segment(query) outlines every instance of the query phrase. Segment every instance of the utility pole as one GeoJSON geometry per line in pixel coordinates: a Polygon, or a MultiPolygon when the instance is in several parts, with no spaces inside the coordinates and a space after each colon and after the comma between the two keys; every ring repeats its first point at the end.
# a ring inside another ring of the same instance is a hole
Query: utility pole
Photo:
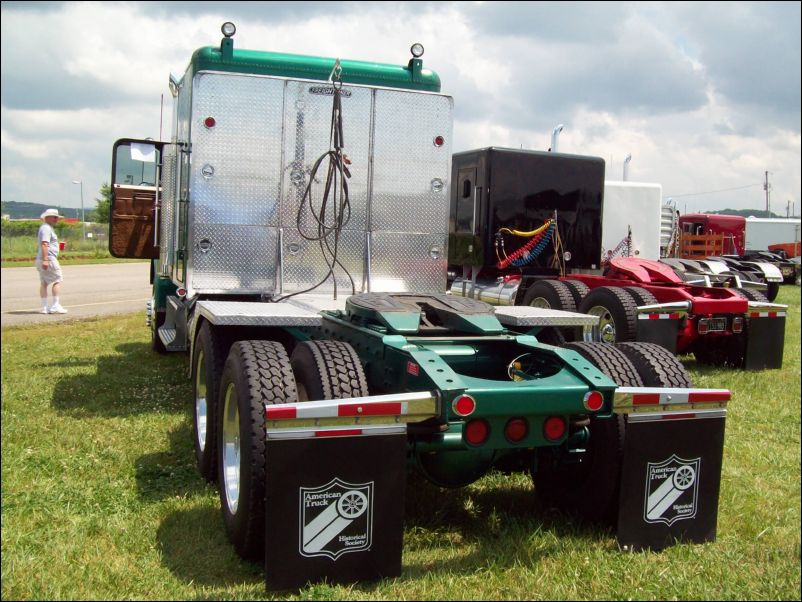
{"type": "Polygon", "coordinates": [[[86,238],[86,227],[84,210],[83,191],[83,184],[82,180],[77,180],[71,182],[74,184],[80,184],[81,204],[81,213],[82,231],[82,236],[84,241],[86,238]]]}
{"type": "Polygon", "coordinates": [[[766,193],[766,213],[767,213],[766,217],[771,217],[770,208],[770,184],[768,178],[769,172],[765,171],[764,189],[766,193]]]}

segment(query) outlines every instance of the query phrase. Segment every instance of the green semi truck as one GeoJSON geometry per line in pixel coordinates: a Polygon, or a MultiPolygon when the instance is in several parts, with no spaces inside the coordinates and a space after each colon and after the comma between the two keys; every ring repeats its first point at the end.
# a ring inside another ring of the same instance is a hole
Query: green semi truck
{"type": "MultiPolygon", "coordinates": [[[[564,343],[559,330],[592,327],[599,317],[528,306],[496,307],[447,293],[453,100],[440,92],[439,76],[423,66],[421,45],[415,45],[407,65],[392,65],[234,49],[232,24],[226,23],[220,45],[196,50],[182,79],[172,79],[174,129],[170,142],[124,139],[114,143],[110,248],[114,256],[151,258],[153,290],[148,319],[156,352],[188,352],[193,389],[192,410],[195,453],[200,474],[218,487],[226,532],[240,556],[264,558],[266,510],[271,441],[309,441],[397,435],[404,438],[403,458],[430,481],[444,487],[464,487],[496,467],[532,473],[538,497],[592,520],[621,521],[622,482],[635,479],[635,488],[643,491],[643,476],[627,477],[624,467],[629,456],[652,462],[627,446],[632,426],[723,422],[729,391],[693,389],[685,370],[672,354],[653,344],[564,343]]],[[[369,494],[357,489],[334,496],[356,514],[369,494]]],[[[715,497],[705,503],[717,507],[718,470],[705,475],[715,481],[715,497]]],[[[668,545],[676,533],[667,531],[655,546],[668,545]]],[[[301,554],[317,548],[308,542],[299,544],[301,554]]]]}

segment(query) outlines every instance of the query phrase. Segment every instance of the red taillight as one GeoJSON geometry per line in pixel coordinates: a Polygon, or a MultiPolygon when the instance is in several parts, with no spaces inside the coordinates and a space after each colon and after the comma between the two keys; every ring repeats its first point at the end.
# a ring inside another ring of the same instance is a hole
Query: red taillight
{"type": "Polygon", "coordinates": [[[476,402],[470,395],[461,395],[452,401],[452,410],[458,415],[463,417],[471,415],[476,410],[476,402]]]}
{"type": "Polygon", "coordinates": [[[556,441],[562,438],[566,431],[566,423],[564,418],[557,416],[551,416],[544,421],[543,432],[546,439],[550,441],[556,441]]]}
{"type": "Polygon", "coordinates": [[[216,120],[212,117],[210,116],[206,118],[205,117],[204,124],[207,128],[211,128],[215,127],[216,123],[216,120]]]}
{"type": "Polygon", "coordinates": [[[470,444],[476,446],[483,444],[489,438],[489,424],[484,420],[479,419],[470,421],[465,425],[463,433],[466,441],[470,444]]]}
{"type": "Polygon", "coordinates": [[[709,330],[708,321],[707,319],[700,319],[698,322],[697,329],[699,334],[707,334],[709,330]]]}
{"type": "Polygon", "coordinates": [[[732,332],[737,334],[743,331],[743,317],[734,317],[732,323],[732,332]]]}
{"type": "Polygon", "coordinates": [[[444,144],[445,140],[443,136],[438,135],[434,138],[433,142],[436,147],[442,147],[444,144]]]}
{"type": "Polygon", "coordinates": [[[592,391],[585,394],[583,401],[585,408],[591,411],[595,412],[601,409],[604,402],[604,398],[602,394],[598,391],[592,391]]]}
{"type": "Polygon", "coordinates": [[[526,420],[522,418],[511,418],[505,426],[504,433],[507,440],[512,443],[517,443],[524,439],[528,431],[528,424],[526,420]]]}

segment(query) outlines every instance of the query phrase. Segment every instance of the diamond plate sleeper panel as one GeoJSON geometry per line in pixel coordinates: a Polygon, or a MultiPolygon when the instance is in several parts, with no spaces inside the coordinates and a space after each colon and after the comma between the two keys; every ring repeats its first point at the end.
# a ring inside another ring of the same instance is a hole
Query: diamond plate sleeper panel
{"type": "Polygon", "coordinates": [[[199,73],[195,78],[193,93],[192,128],[193,135],[191,177],[193,222],[200,224],[230,224],[278,226],[281,168],[281,146],[277,143],[282,137],[284,90],[284,81],[269,78],[210,73],[199,73]],[[212,118],[215,124],[211,127],[206,124],[207,118],[212,118]]]}
{"type": "Polygon", "coordinates": [[[191,259],[188,270],[192,289],[208,292],[239,291],[256,291],[273,292],[275,288],[278,245],[278,229],[261,226],[249,226],[222,224],[198,224],[195,229],[196,241],[190,255],[191,259]]]}
{"type": "Polygon", "coordinates": [[[370,292],[400,292],[443,293],[446,289],[446,278],[447,260],[445,251],[446,237],[445,233],[433,234],[419,234],[384,232],[372,232],[371,237],[371,267],[370,292]]]}
{"type": "Polygon", "coordinates": [[[450,176],[451,154],[451,123],[452,101],[450,97],[398,91],[376,90],[374,162],[370,229],[400,232],[446,232],[449,202],[447,182],[450,176]],[[442,136],[444,143],[439,147],[434,144],[436,136],[442,136]]]}
{"type": "Polygon", "coordinates": [[[171,274],[175,250],[175,226],[176,178],[177,147],[173,144],[169,144],[164,147],[162,159],[160,218],[159,232],[160,266],[160,272],[167,277],[171,274]]]}
{"type": "MultiPolygon", "coordinates": [[[[283,257],[282,290],[284,294],[307,289],[321,282],[328,275],[329,268],[317,242],[303,239],[296,230],[287,228],[283,233],[283,257]]],[[[352,276],[356,293],[361,291],[364,269],[364,257],[365,235],[363,231],[344,230],[340,236],[337,253],[338,259],[352,276]]],[[[334,269],[339,294],[351,295],[351,282],[342,267],[337,265],[334,269]]],[[[331,277],[313,291],[316,293],[333,292],[334,284],[331,277]]],[[[329,243],[333,245],[334,241],[332,236],[329,243]]]]}
{"type": "MultiPolygon", "coordinates": [[[[333,98],[330,94],[332,87],[324,82],[310,82],[288,81],[284,114],[284,175],[282,195],[281,224],[286,228],[296,228],[298,211],[315,162],[330,149],[330,137],[333,98]]],[[[352,176],[347,179],[351,216],[345,228],[351,230],[365,230],[368,192],[369,157],[372,93],[371,89],[345,85],[342,91],[343,151],[351,162],[348,168],[352,176]]],[[[319,211],[329,164],[328,158],[321,163],[312,186],[312,199],[315,210],[319,211]]],[[[317,225],[306,206],[302,215],[302,224],[306,231],[313,231],[317,225]]]]}

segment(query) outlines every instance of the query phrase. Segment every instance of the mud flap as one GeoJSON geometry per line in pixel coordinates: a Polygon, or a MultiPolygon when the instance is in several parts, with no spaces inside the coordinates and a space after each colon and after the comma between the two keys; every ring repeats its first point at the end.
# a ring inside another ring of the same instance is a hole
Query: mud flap
{"type": "Polygon", "coordinates": [[[407,435],[395,429],[395,434],[374,434],[370,436],[334,436],[282,439],[268,439],[266,443],[265,574],[267,591],[299,588],[311,582],[347,583],[399,576],[401,571],[407,435]]]}
{"type": "Polygon", "coordinates": [[[750,312],[746,327],[747,336],[744,363],[744,368],[748,370],[777,369],[781,368],[784,350],[785,318],[785,312],[750,312]]]}
{"type": "Polygon", "coordinates": [[[627,550],[662,549],[678,542],[697,543],[715,541],[725,425],[725,411],[691,412],[686,414],[670,413],[632,414],[628,417],[623,463],[617,534],[618,545],[627,550]]]}
{"type": "Polygon", "coordinates": [[[681,322],[683,318],[677,314],[661,313],[642,313],[638,315],[636,337],[637,341],[642,342],[655,343],[665,348],[675,355],[677,346],[677,340],[681,322]]]}

